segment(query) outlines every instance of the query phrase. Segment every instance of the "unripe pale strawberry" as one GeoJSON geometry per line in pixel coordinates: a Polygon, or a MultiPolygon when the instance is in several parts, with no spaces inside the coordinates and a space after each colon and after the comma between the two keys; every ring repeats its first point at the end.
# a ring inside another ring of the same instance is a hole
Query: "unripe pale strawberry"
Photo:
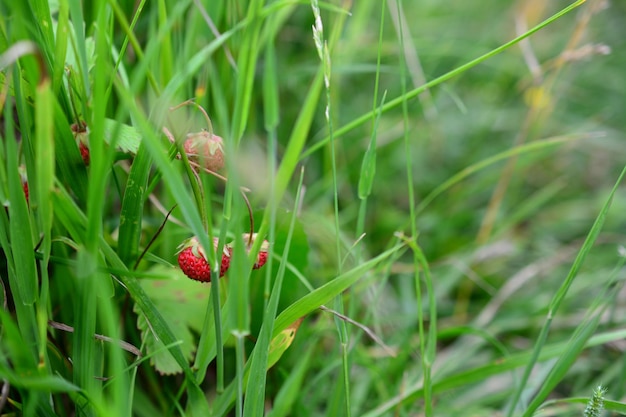
{"type": "MultiPolygon", "coordinates": [[[[196,236],[188,239],[181,245],[181,249],[178,254],[178,264],[185,275],[191,279],[203,282],[211,282],[211,268],[206,256],[196,236]]],[[[220,272],[220,278],[224,275],[228,269],[230,264],[230,251],[225,247],[222,254],[220,272]]],[[[217,249],[218,241],[215,237],[214,242],[215,247],[217,249]]]]}
{"type": "Polygon", "coordinates": [[[216,172],[224,167],[224,157],[223,140],[222,138],[207,131],[200,131],[202,132],[188,134],[183,145],[185,153],[190,161],[195,163],[208,170],[216,172]]]}

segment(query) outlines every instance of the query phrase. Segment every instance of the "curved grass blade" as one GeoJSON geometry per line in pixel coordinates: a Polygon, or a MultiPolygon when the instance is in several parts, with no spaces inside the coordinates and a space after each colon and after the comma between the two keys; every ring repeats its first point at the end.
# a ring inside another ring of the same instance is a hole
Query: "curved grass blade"
{"type": "MultiPolygon", "coordinates": [[[[475,59],[450,71],[419,87],[412,90],[405,94],[390,101],[382,108],[382,112],[385,112],[401,105],[405,100],[409,100],[416,97],[425,91],[430,89],[468,70],[490,58],[502,52],[538,31],[549,25],[561,17],[569,13],[587,0],[577,0],[526,32],[510,41],[475,59]]],[[[334,137],[337,138],[359,126],[366,123],[374,117],[377,110],[373,110],[348,123],[334,132],[334,137]]],[[[300,155],[300,159],[304,159],[320,149],[330,141],[330,137],[325,137],[300,155]]]]}

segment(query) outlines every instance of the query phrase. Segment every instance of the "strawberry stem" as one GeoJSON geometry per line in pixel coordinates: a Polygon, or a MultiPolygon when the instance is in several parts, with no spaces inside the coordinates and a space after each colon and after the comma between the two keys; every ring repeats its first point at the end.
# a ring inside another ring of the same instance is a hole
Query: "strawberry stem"
{"type": "Polygon", "coordinates": [[[253,241],[254,225],[254,221],[252,209],[251,205],[247,196],[244,191],[245,190],[240,189],[240,191],[246,205],[248,211],[250,224],[250,231],[248,239],[247,246],[249,247],[251,246],[253,241]]]}
{"type": "Polygon", "coordinates": [[[195,170],[192,169],[191,164],[186,154],[182,148],[182,143],[176,140],[170,131],[165,127],[161,128],[168,139],[176,148],[179,156],[182,160],[193,191],[197,207],[201,217],[201,220],[205,230],[207,229],[208,221],[206,211],[203,200],[203,195],[202,184],[198,175],[195,170]]]}
{"type": "Polygon", "coordinates": [[[194,101],[194,99],[189,99],[175,106],[170,108],[170,112],[178,109],[184,106],[194,106],[203,113],[204,116],[207,123],[208,131],[211,135],[212,137],[213,133],[213,129],[211,120],[207,113],[205,109],[194,101]]]}

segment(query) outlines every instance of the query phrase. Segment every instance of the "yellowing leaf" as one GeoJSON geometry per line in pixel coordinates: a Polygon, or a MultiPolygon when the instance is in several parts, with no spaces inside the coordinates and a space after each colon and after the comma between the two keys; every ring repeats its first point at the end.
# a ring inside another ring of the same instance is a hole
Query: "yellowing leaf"
{"type": "Polygon", "coordinates": [[[272,367],[282,356],[292,343],[295,337],[295,335],[304,317],[301,317],[271,340],[268,359],[268,369],[272,367]]]}

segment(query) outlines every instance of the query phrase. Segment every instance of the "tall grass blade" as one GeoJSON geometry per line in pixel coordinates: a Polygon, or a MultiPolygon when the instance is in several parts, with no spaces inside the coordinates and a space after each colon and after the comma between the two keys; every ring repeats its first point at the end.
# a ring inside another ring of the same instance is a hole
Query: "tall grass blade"
{"type": "Polygon", "coordinates": [[[587,255],[592,248],[602,228],[615,194],[623,178],[626,174],[626,165],[624,167],[603,205],[590,230],[580,250],[577,255],[567,276],[551,300],[546,319],[535,342],[532,352],[532,355],[524,370],[523,374],[511,400],[511,404],[506,415],[511,417],[517,408],[523,391],[529,379],[531,371],[538,360],[540,353],[544,346],[553,320],[578,273],[587,255]]]}

